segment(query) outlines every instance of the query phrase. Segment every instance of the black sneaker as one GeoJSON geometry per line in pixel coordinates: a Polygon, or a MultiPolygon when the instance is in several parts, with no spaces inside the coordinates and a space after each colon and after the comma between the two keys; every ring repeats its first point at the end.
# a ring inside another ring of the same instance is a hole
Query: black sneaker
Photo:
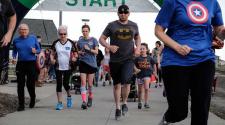
{"type": "Polygon", "coordinates": [[[121,118],[121,110],[120,109],[116,109],[115,115],[115,119],[118,120],[121,118]]]}
{"type": "Polygon", "coordinates": [[[146,108],[150,108],[149,104],[145,103],[147,104],[144,104],[145,109],[146,108]]]}
{"type": "Polygon", "coordinates": [[[158,125],[170,125],[170,123],[165,120],[165,118],[164,116],[158,125]]]}
{"type": "Polygon", "coordinates": [[[29,108],[34,108],[35,104],[35,98],[32,98],[30,101],[29,108]]]}
{"type": "Polygon", "coordinates": [[[88,98],[87,106],[90,107],[92,106],[92,98],[88,98]]]}
{"type": "Polygon", "coordinates": [[[122,115],[125,116],[128,111],[128,108],[126,104],[123,104],[122,107],[122,115]]]}
{"type": "Polygon", "coordinates": [[[142,103],[140,101],[138,104],[138,109],[141,109],[142,107],[142,103]]]}
{"type": "Polygon", "coordinates": [[[26,109],[24,107],[20,106],[17,108],[17,111],[24,111],[26,109]]]}
{"type": "Polygon", "coordinates": [[[83,102],[81,106],[82,109],[87,109],[87,103],[85,102],[83,102]]]}

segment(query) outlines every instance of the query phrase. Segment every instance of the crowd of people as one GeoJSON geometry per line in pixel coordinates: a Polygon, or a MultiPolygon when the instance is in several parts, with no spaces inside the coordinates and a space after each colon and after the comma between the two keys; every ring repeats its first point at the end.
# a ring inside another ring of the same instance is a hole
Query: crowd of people
{"type": "MultiPolygon", "coordinates": [[[[81,107],[84,111],[92,106],[94,97],[93,88],[94,83],[97,87],[101,76],[105,81],[109,80],[109,84],[113,84],[113,91],[115,106],[115,118],[119,120],[122,115],[126,115],[128,111],[127,101],[131,85],[130,79],[135,75],[138,88],[138,101],[137,108],[150,108],[149,99],[149,86],[155,76],[156,82],[155,87],[162,86],[163,81],[168,104],[168,109],[165,113],[159,125],[168,125],[172,123],[178,122],[186,118],[188,113],[188,97],[191,96],[191,125],[207,125],[208,115],[211,96],[211,89],[215,71],[215,52],[213,51],[212,44],[216,48],[222,48],[225,35],[225,28],[223,24],[222,16],[220,7],[217,1],[185,1],[165,0],[156,18],[155,34],[161,41],[156,41],[155,45],[150,54],[150,50],[147,43],[142,43],[138,27],[135,22],[128,20],[131,11],[127,5],[120,5],[117,14],[119,19],[108,23],[99,39],[89,36],[91,29],[89,25],[85,24],[81,27],[82,35],[76,42],[68,38],[67,26],[63,25],[58,27],[58,38],[53,42],[51,47],[46,49],[41,49],[41,37],[29,34],[29,26],[26,24],[20,24],[18,28],[19,36],[13,40],[13,58],[12,63],[16,65],[16,73],[18,86],[18,111],[25,111],[24,90],[26,84],[30,97],[30,108],[34,108],[36,99],[35,84],[39,86],[50,79],[56,78],[56,89],[57,101],[55,109],[60,110],[64,109],[63,100],[62,86],[64,87],[67,97],[67,108],[72,108],[73,102],[69,84],[70,78],[75,66],[79,68],[81,83],[80,89],[82,102],[81,107]],[[105,54],[103,55],[99,48],[99,42],[105,49],[105,54]],[[109,37],[111,42],[106,42],[109,37]]],[[[16,14],[10,2],[1,3],[2,6],[6,6],[7,10],[0,10],[4,18],[8,18],[8,30],[3,30],[0,24],[1,32],[1,65],[4,58],[8,58],[4,49],[8,47],[16,24],[16,14]]]]}

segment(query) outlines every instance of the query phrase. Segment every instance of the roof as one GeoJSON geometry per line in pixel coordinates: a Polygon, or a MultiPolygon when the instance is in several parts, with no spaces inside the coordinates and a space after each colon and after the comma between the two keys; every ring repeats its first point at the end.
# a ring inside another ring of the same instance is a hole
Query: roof
{"type": "MultiPolygon", "coordinates": [[[[30,34],[37,35],[41,36],[42,38],[42,45],[51,45],[54,40],[57,39],[57,29],[54,23],[53,24],[53,20],[49,20],[37,19],[24,19],[20,22],[23,23],[29,24],[28,25],[30,30],[30,34]]],[[[19,36],[18,32],[16,32],[14,36],[15,37],[19,36]]]]}
{"type": "Polygon", "coordinates": [[[119,5],[124,4],[128,5],[132,13],[133,12],[158,12],[159,10],[148,0],[44,0],[43,2],[39,3],[35,9],[40,10],[61,11],[59,10],[66,11],[71,11],[90,12],[116,12],[119,5]]]}

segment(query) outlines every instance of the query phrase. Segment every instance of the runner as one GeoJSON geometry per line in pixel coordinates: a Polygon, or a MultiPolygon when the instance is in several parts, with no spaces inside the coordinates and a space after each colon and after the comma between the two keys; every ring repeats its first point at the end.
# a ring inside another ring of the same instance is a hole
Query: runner
{"type": "Polygon", "coordinates": [[[62,90],[62,86],[63,84],[65,91],[66,89],[67,97],[67,108],[72,108],[72,99],[70,91],[69,80],[71,73],[70,68],[71,70],[71,65],[70,65],[72,61],[74,62],[76,61],[76,57],[71,57],[72,53],[76,53],[76,49],[74,45],[73,41],[67,38],[67,26],[63,25],[61,26],[59,26],[58,31],[59,39],[55,40],[52,45],[51,50],[52,50],[51,53],[50,57],[51,59],[51,63],[55,65],[56,75],[56,81],[57,85],[56,86],[57,98],[58,102],[56,106],[56,110],[62,110],[63,108],[62,90]]]}
{"type": "Polygon", "coordinates": [[[162,7],[155,21],[156,24],[155,29],[155,34],[165,45],[163,52],[161,67],[162,67],[162,75],[167,97],[168,105],[168,109],[159,125],[165,125],[183,120],[188,116],[188,108],[189,92],[191,96],[191,125],[208,125],[208,116],[211,97],[211,90],[213,79],[215,72],[215,55],[212,49],[212,27],[214,30],[216,35],[220,37],[225,37],[225,30],[220,6],[217,0],[201,0],[197,1],[189,0],[164,0],[162,7]]]}
{"type": "Polygon", "coordinates": [[[77,44],[79,51],[80,64],[79,68],[81,77],[81,91],[82,103],[81,108],[83,109],[87,109],[87,107],[91,107],[92,106],[93,96],[93,81],[95,73],[97,70],[97,65],[96,56],[98,53],[98,42],[94,37],[90,37],[89,35],[90,31],[90,27],[87,25],[83,25],[82,28],[82,32],[83,36],[80,37],[77,44]],[[86,91],[86,85],[88,81],[88,100],[87,102],[86,96],[87,92],[86,91]]]}
{"type": "Polygon", "coordinates": [[[30,35],[29,34],[29,28],[27,24],[20,24],[18,28],[19,30],[19,34],[20,36],[14,39],[13,42],[13,53],[12,57],[13,57],[12,63],[15,64],[16,64],[16,58],[18,53],[18,61],[16,67],[16,73],[18,85],[17,84],[17,89],[19,105],[17,110],[19,111],[23,111],[25,108],[25,97],[24,92],[25,82],[30,96],[30,103],[29,107],[32,108],[35,106],[35,101],[36,97],[35,90],[35,76],[36,70],[35,72],[36,60],[36,54],[40,53],[40,47],[37,40],[36,36],[30,35]]]}
{"type": "Polygon", "coordinates": [[[118,14],[119,20],[114,21],[108,24],[101,36],[100,38],[100,42],[102,45],[110,50],[110,70],[113,81],[114,86],[113,90],[116,106],[115,119],[119,119],[121,115],[120,101],[121,93],[121,85],[123,85],[122,90],[122,98],[123,102],[122,107],[122,114],[124,115],[128,112],[127,101],[128,95],[130,91],[130,85],[128,81],[130,80],[133,74],[133,69],[134,65],[133,58],[134,54],[139,56],[140,52],[140,46],[141,42],[138,28],[137,24],[129,20],[128,19],[128,18],[130,14],[129,7],[126,5],[123,5],[119,6],[117,14],[118,14]],[[110,44],[106,42],[106,41],[109,36],[110,38],[110,44]],[[136,46],[136,49],[134,49],[134,42],[136,46]]]}
{"type": "Polygon", "coordinates": [[[143,94],[144,96],[144,107],[146,108],[150,108],[148,101],[149,101],[149,90],[150,76],[153,74],[157,75],[156,74],[156,64],[152,57],[147,54],[148,50],[148,45],[146,43],[142,43],[141,46],[141,55],[135,59],[135,64],[137,68],[141,70],[137,75],[138,93],[138,109],[140,109],[142,108],[143,94]]]}

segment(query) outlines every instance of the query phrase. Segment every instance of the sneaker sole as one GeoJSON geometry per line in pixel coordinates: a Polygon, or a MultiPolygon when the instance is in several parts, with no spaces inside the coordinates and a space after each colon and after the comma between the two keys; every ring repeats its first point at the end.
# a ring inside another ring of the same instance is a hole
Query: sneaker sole
{"type": "Polygon", "coordinates": [[[119,121],[120,119],[121,121],[121,116],[115,116],[115,120],[119,121]]]}

